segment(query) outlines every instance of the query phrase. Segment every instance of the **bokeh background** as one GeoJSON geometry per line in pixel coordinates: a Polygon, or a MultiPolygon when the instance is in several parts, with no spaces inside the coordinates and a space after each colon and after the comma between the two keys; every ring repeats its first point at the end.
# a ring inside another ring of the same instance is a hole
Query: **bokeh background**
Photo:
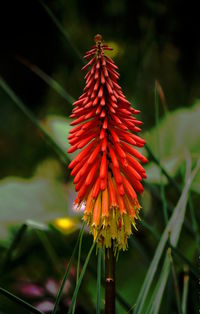
{"type": "MultiPolygon", "coordinates": [[[[140,1],[122,0],[93,1],[89,0],[15,1],[8,0],[0,4],[1,41],[0,58],[0,74],[2,78],[0,89],[0,262],[1,269],[0,285],[34,305],[46,313],[51,313],[59,285],[73,250],[81,224],[81,215],[73,210],[74,192],[67,167],[71,156],[67,155],[63,164],[63,152],[67,152],[68,145],[69,117],[72,107],[72,100],[79,97],[84,86],[83,74],[80,70],[83,64],[82,56],[93,44],[93,38],[96,33],[101,33],[105,41],[115,49],[110,55],[119,67],[120,75],[120,83],[127,97],[137,109],[141,110],[141,118],[143,122],[143,135],[153,153],[169,174],[172,181],[167,180],[161,173],[150,153],[144,150],[151,162],[146,166],[148,177],[142,199],[142,221],[138,223],[138,230],[130,240],[129,251],[120,255],[117,264],[117,283],[122,299],[117,301],[117,313],[127,313],[129,305],[134,307],[140,289],[166,223],[162,209],[167,207],[167,216],[171,215],[185,186],[186,164],[190,158],[194,167],[200,155],[200,41],[199,37],[200,25],[196,1],[140,1]],[[57,144],[48,143],[42,131],[31,120],[34,116],[57,144]],[[25,105],[31,113],[29,119],[19,107],[19,103],[25,105]],[[173,184],[174,180],[178,188],[173,184]]],[[[191,185],[189,202],[177,248],[182,257],[172,254],[170,271],[159,313],[181,313],[174,290],[179,292],[181,304],[183,291],[186,291],[186,313],[199,312],[199,287],[197,278],[191,268],[198,269],[199,239],[199,209],[200,177],[199,172],[191,185]],[[190,276],[188,286],[184,284],[186,276],[190,276]],[[177,282],[178,290],[173,287],[177,282]]],[[[94,313],[96,304],[96,268],[97,258],[94,253],[79,293],[77,304],[77,313],[94,313]]],[[[64,314],[69,305],[75,285],[76,261],[71,270],[59,311],[64,314]]],[[[27,313],[29,311],[0,295],[0,313],[27,313]]],[[[82,259],[83,263],[93,239],[86,231],[83,238],[82,259]]],[[[150,293],[151,293],[161,275],[162,262],[157,269],[150,293]]],[[[101,306],[103,310],[103,289],[101,306]]]]}

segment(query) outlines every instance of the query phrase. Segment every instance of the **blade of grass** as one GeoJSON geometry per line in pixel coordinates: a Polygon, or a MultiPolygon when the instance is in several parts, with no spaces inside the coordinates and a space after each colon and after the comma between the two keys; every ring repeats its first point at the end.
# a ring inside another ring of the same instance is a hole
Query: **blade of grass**
{"type": "MultiPolygon", "coordinates": [[[[77,268],[76,281],[76,285],[77,285],[79,277],[80,272],[80,268],[81,254],[82,243],[83,233],[81,233],[79,243],[78,255],[77,268]]],[[[72,312],[74,314],[75,312],[76,304],[76,300],[75,300],[72,312]]]]}
{"type": "Polygon", "coordinates": [[[64,37],[67,42],[71,47],[74,52],[75,55],[78,60],[82,63],[83,63],[83,60],[80,53],[76,47],[73,43],[68,33],[63,27],[59,21],[53,13],[46,4],[42,1],[40,1],[41,4],[57,28],[64,37]]]}
{"type": "Polygon", "coordinates": [[[137,300],[135,309],[134,313],[141,314],[150,288],[158,266],[159,262],[164,251],[169,237],[170,235],[170,241],[173,246],[176,246],[182,227],[183,221],[184,219],[188,193],[191,183],[199,168],[199,162],[190,176],[187,173],[186,179],[186,183],[180,198],[176,207],[162,235],[151,263],[144,281],[137,300]]]}
{"type": "MultiPolygon", "coordinates": [[[[198,278],[200,278],[200,270],[191,263],[178,249],[171,245],[171,244],[168,240],[167,244],[169,248],[170,247],[172,251],[173,254],[177,256],[180,260],[189,266],[191,272],[198,278]]],[[[161,237],[161,235],[156,232],[155,231],[149,224],[143,223],[145,221],[142,221],[142,223],[152,234],[156,240],[159,240],[161,237]]],[[[132,241],[132,239],[130,239],[130,244],[132,241]]]]}
{"type": "Polygon", "coordinates": [[[170,271],[168,278],[166,290],[165,308],[165,314],[167,314],[171,312],[172,304],[174,295],[173,284],[173,280],[171,272],[170,271]]]}
{"type": "Polygon", "coordinates": [[[76,251],[77,251],[80,239],[84,231],[85,223],[83,223],[81,230],[80,230],[78,238],[75,246],[69,261],[66,271],[62,280],[62,282],[59,290],[56,297],[54,308],[52,314],[55,314],[57,311],[60,300],[61,299],[63,290],[67,279],[75,256],[76,251]]]}
{"type": "Polygon", "coordinates": [[[187,301],[189,286],[189,276],[188,271],[189,273],[189,269],[186,265],[184,271],[185,272],[184,277],[183,289],[182,304],[182,314],[187,314],[187,301]]]}
{"type": "Polygon", "coordinates": [[[155,85],[155,114],[156,132],[157,149],[157,153],[159,165],[160,171],[160,182],[161,196],[163,212],[165,221],[165,226],[168,222],[168,218],[167,207],[166,201],[164,188],[163,181],[163,176],[162,171],[160,165],[161,165],[160,154],[160,147],[159,132],[158,128],[159,124],[159,108],[158,89],[158,84],[156,80],[155,85]]]}
{"type": "Polygon", "coordinates": [[[171,248],[169,248],[167,252],[168,252],[169,260],[170,260],[172,273],[174,284],[175,291],[177,304],[178,312],[180,314],[181,314],[181,308],[180,295],[178,283],[176,272],[172,256],[171,252],[171,248]]]}
{"type": "Polygon", "coordinates": [[[174,254],[175,255],[180,259],[188,266],[190,270],[196,278],[200,278],[200,270],[196,267],[195,267],[193,263],[188,260],[178,249],[174,247],[170,244],[169,245],[169,246],[174,254]]]}
{"type": "Polygon", "coordinates": [[[189,204],[190,212],[192,223],[193,229],[195,236],[196,242],[196,246],[199,253],[200,253],[200,239],[199,228],[195,213],[192,201],[191,194],[189,197],[189,204]]]}
{"type": "Polygon", "coordinates": [[[25,309],[29,310],[32,313],[40,314],[44,314],[44,313],[40,311],[36,308],[34,307],[30,304],[13,294],[8,291],[5,289],[0,287],[0,294],[4,296],[13,302],[16,303],[25,309]]]}
{"type": "Polygon", "coordinates": [[[156,81],[156,85],[159,97],[160,100],[164,111],[165,115],[167,115],[169,111],[168,108],[165,95],[164,92],[164,91],[159,81],[157,79],[156,81]]]}
{"type": "Polygon", "coordinates": [[[159,279],[157,283],[148,306],[147,311],[146,309],[146,314],[158,314],[162,300],[163,295],[165,287],[167,283],[168,278],[170,271],[170,264],[171,262],[173,278],[174,280],[176,297],[178,309],[179,314],[183,313],[181,311],[180,298],[177,280],[174,267],[173,262],[171,259],[171,249],[169,248],[166,254],[162,269],[160,273],[159,279]]]}
{"type": "MultiPolygon", "coordinates": [[[[159,278],[153,293],[148,307],[146,311],[146,314],[157,314],[159,310],[162,299],[163,294],[168,277],[170,268],[169,256],[166,256],[159,278]]],[[[140,313],[142,313],[141,311],[140,313]]]]}
{"type": "Polygon", "coordinates": [[[36,65],[31,63],[27,60],[26,59],[19,56],[18,55],[17,60],[20,62],[30,70],[38,76],[53,89],[64,99],[71,105],[72,105],[75,100],[58,82],[48,75],[37,66],[36,65]]]}
{"type": "Polygon", "coordinates": [[[79,246],[78,253],[77,269],[77,278],[76,276],[77,283],[79,278],[80,273],[80,269],[81,255],[82,243],[83,235],[83,231],[80,236],[79,246]]]}
{"type": "MultiPolygon", "coordinates": [[[[160,194],[160,193],[157,187],[153,185],[146,182],[143,182],[144,187],[148,189],[153,195],[154,196],[159,200],[162,201],[160,194]]],[[[187,218],[188,217],[185,217],[184,224],[184,226],[189,233],[193,236],[194,233],[192,229],[191,224],[187,218]]],[[[172,213],[174,209],[173,205],[168,201],[170,200],[166,200],[167,204],[168,211],[172,213]]]]}
{"type": "Polygon", "coordinates": [[[102,251],[100,248],[98,251],[97,271],[97,299],[96,314],[100,314],[101,308],[101,279],[101,271],[102,255],[102,251]]]}
{"type": "MultiPolygon", "coordinates": [[[[170,247],[172,251],[173,254],[177,256],[180,260],[189,266],[191,272],[198,278],[200,277],[200,270],[191,263],[178,249],[171,245],[171,244],[168,240],[167,244],[169,248],[170,247]]],[[[141,220],[141,222],[144,226],[145,227],[150,231],[156,240],[160,240],[161,236],[161,235],[156,232],[152,227],[143,220],[141,220]]],[[[132,237],[130,240],[130,244],[132,241],[132,237]]]]}
{"type": "Polygon", "coordinates": [[[13,91],[1,77],[0,78],[0,85],[3,90],[4,90],[17,106],[32,122],[42,133],[47,142],[54,150],[59,156],[62,162],[63,161],[66,165],[66,163],[68,160],[67,154],[61,149],[49,134],[43,127],[39,121],[31,111],[25,105],[17,96],[13,91]]]}
{"type": "Polygon", "coordinates": [[[94,241],[85,260],[85,262],[82,269],[80,276],[74,291],[72,299],[68,312],[68,314],[71,314],[72,312],[73,307],[75,302],[77,298],[77,295],[79,291],[80,286],[82,282],[85,272],[87,268],[87,266],[89,262],[91,255],[96,244],[96,242],[94,241]]]}

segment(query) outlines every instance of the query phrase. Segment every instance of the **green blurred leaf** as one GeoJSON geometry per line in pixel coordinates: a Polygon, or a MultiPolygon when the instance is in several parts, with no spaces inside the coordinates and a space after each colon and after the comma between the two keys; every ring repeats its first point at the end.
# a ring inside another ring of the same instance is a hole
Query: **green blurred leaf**
{"type": "Polygon", "coordinates": [[[65,118],[61,116],[54,115],[50,115],[52,116],[48,116],[43,122],[43,125],[44,127],[49,133],[57,144],[66,154],[70,160],[72,160],[74,155],[75,154],[68,154],[67,152],[70,147],[70,145],[67,138],[69,134],[70,128],[71,130],[70,121],[71,123],[70,119],[65,118]]]}
{"type": "Polygon", "coordinates": [[[56,181],[39,178],[24,179],[13,177],[8,177],[0,181],[0,215],[1,237],[8,226],[12,224],[23,223],[27,221],[34,220],[42,222],[48,222],[56,218],[66,216],[67,214],[67,198],[64,186],[60,183],[56,181]]]}
{"type": "MultiPolygon", "coordinates": [[[[199,156],[200,139],[200,103],[199,101],[194,104],[194,106],[188,109],[183,108],[167,114],[165,118],[161,120],[157,128],[158,129],[154,128],[144,134],[144,137],[152,151],[156,152],[157,148],[157,131],[159,134],[160,161],[171,177],[175,177],[175,176],[184,164],[185,158],[185,152],[189,151],[191,155],[194,162],[199,156]]],[[[160,171],[158,165],[152,162],[147,165],[146,169],[148,181],[156,184],[160,183],[160,171]]],[[[191,188],[198,192],[200,191],[200,174],[195,179],[191,188]]],[[[163,178],[163,183],[166,184],[167,182],[166,178],[163,178]]]]}

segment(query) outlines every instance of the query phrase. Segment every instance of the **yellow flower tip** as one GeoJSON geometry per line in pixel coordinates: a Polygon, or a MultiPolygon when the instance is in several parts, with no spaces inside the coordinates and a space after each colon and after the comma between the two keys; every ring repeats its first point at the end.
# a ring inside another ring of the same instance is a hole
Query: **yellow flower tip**
{"type": "Polygon", "coordinates": [[[136,223],[136,219],[140,219],[139,216],[140,206],[137,197],[132,199],[126,194],[122,196],[115,192],[117,187],[115,182],[111,179],[111,183],[109,187],[102,191],[99,191],[98,195],[94,199],[93,193],[93,189],[90,190],[86,198],[81,203],[76,205],[80,208],[82,208],[83,203],[85,207],[83,219],[89,227],[90,233],[92,233],[94,240],[97,244],[98,247],[103,247],[108,248],[113,247],[115,254],[121,250],[126,250],[128,246],[127,242],[129,237],[132,233],[132,225],[137,231],[136,223]]]}
{"type": "Polygon", "coordinates": [[[103,247],[110,248],[113,243],[113,248],[116,254],[120,250],[126,250],[128,246],[127,243],[128,238],[132,233],[132,226],[137,230],[135,222],[137,218],[136,213],[140,212],[139,211],[139,207],[136,208],[135,202],[129,205],[132,206],[131,216],[128,209],[124,208],[124,212],[119,206],[110,206],[107,210],[107,192],[102,191],[104,192],[100,192],[96,200],[94,200],[94,205],[92,210],[85,212],[83,218],[89,226],[90,231],[93,235],[94,239],[99,247],[103,247]]]}

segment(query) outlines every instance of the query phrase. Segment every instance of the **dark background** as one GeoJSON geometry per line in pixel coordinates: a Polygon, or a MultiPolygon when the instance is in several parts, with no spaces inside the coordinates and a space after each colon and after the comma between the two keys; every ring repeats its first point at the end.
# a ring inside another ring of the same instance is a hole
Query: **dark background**
{"type": "MultiPolygon", "coordinates": [[[[88,1],[45,1],[67,32],[71,42],[65,40],[40,2],[36,0],[22,1],[14,1],[9,0],[1,2],[0,19],[1,44],[0,55],[0,74],[26,104],[30,108],[41,118],[47,113],[60,113],[68,116],[72,108],[52,92],[44,82],[15,58],[21,57],[38,66],[45,72],[59,81],[68,92],[76,98],[80,95],[83,84],[82,80],[83,76],[80,72],[81,61],[72,48],[72,44],[79,50],[81,56],[93,43],[93,38],[96,33],[101,33],[106,41],[112,41],[117,43],[119,51],[115,59],[119,67],[121,75],[120,83],[129,99],[139,103],[143,113],[144,129],[148,128],[154,125],[155,120],[152,105],[154,101],[154,86],[156,78],[162,86],[169,110],[181,107],[189,107],[194,101],[200,97],[200,47],[199,32],[200,28],[199,13],[196,1],[145,1],[88,1]]],[[[19,151],[16,146],[16,137],[23,136],[23,142],[28,141],[35,145],[34,138],[20,130],[20,124],[26,123],[14,107],[2,98],[0,109],[0,131],[3,135],[0,142],[2,171],[2,176],[9,172],[17,174],[19,167],[25,176],[33,166],[31,161],[22,167],[15,161],[16,167],[7,168],[6,161],[11,154],[19,156],[19,160],[24,156],[23,147],[19,151]]]]}
{"type": "MultiPolygon", "coordinates": [[[[142,129],[146,131],[155,126],[154,88],[156,79],[162,88],[166,100],[165,107],[161,104],[160,109],[160,118],[164,117],[165,109],[172,111],[178,108],[190,108],[200,96],[200,23],[198,5],[197,1],[166,0],[154,1],[109,0],[105,1],[55,0],[44,2],[51,10],[60,22],[63,28],[67,32],[68,40],[60,32],[40,2],[36,0],[18,1],[7,0],[0,3],[0,75],[23,101],[41,121],[50,114],[56,114],[68,117],[72,109],[70,105],[19,60],[23,58],[37,66],[57,81],[75,98],[79,97],[84,86],[83,75],[80,70],[83,64],[81,57],[93,44],[93,38],[96,33],[101,33],[105,41],[115,45],[116,53],[114,60],[119,67],[121,85],[127,98],[141,110],[141,117],[144,122],[142,129]]],[[[43,140],[39,131],[22,113],[4,91],[0,88],[0,179],[11,176],[29,178],[33,177],[37,165],[48,158],[58,158],[43,140]]],[[[124,289],[120,288],[127,300],[132,290],[134,298],[129,300],[131,304],[135,300],[148,266],[154,253],[157,243],[144,227],[140,227],[139,231],[134,238],[135,243],[130,251],[120,260],[123,267],[118,275],[124,289]],[[135,284],[126,285],[126,280],[130,279],[125,269],[131,269],[135,284]],[[143,259],[140,258],[143,247],[143,259]]],[[[38,281],[44,284],[44,279],[53,273],[43,248],[31,234],[27,238],[27,242],[22,244],[22,252],[19,264],[32,274],[35,267],[40,263],[39,268],[41,277],[38,281]]],[[[152,224],[155,224],[159,232],[163,231],[164,225],[160,202],[147,193],[147,201],[150,211],[146,214],[152,224]]],[[[197,261],[197,251],[194,245],[194,236],[190,229],[190,233],[184,232],[181,238],[181,248],[192,262],[197,261]]],[[[166,313],[177,313],[177,308],[173,293],[174,288],[171,274],[162,311],[166,313]]],[[[191,276],[189,294],[188,313],[192,313],[194,303],[198,308],[197,279],[191,276]]],[[[64,260],[66,251],[69,257],[77,235],[65,238],[69,250],[56,240],[54,244],[60,259],[64,260]]],[[[14,264],[5,281],[5,287],[22,278],[21,272],[16,269],[14,264]]],[[[174,208],[179,196],[173,188],[168,184],[166,195],[174,208]]],[[[176,263],[178,280],[182,290],[183,272],[183,267],[182,263],[176,263]]],[[[62,183],[68,182],[66,166],[62,166],[60,176],[62,183]]],[[[195,211],[198,211],[199,202],[194,192],[195,211]]],[[[84,252],[85,256],[91,242],[91,236],[89,242],[85,245],[84,252]]],[[[91,300],[87,294],[87,302],[86,310],[90,305],[91,300]]],[[[96,290],[96,282],[93,277],[93,290],[96,290]]],[[[182,187],[182,178],[179,173],[178,180],[182,187]]],[[[85,297],[82,290],[82,301],[85,297]]],[[[50,164],[49,172],[53,171],[50,164]]],[[[191,219],[188,213],[190,226],[191,219]]],[[[35,277],[31,275],[34,282],[35,277]]]]}
{"type": "MultiPolygon", "coordinates": [[[[188,106],[194,99],[199,97],[199,69],[200,65],[199,14],[196,1],[146,1],[63,1],[48,1],[44,2],[50,7],[61,23],[67,30],[72,42],[80,51],[81,55],[89,48],[93,41],[93,37],[97,32],[101,32],[105,40],[116,41],[121,45],[124,50],[123,54],[116,61],[121,69],[122,83],[126,87],[128,94],[140,98],[140,103],[148,107],[151,101],[151,92],[153,88],[155,77],[159,80],[166,94],[170,108],[181,106],[188,106]],[[126,74],[126,70],[131,66],[133,71],[126,74]]],[[[50,18],[47,14],[39,1],[8,1],[1,2],[0,20],[1,24],[1,41],[0,64],[1,74],[24,100],[33,108],[38,108],[47,90],[42,82],[15,60],[16,56],[22,56],[43,69],[47,74],[51,74],[63,67],[64,84],[67,89],[76,96],[80,93],[80,87],[77,83],[72,89],[71,76],[75,73],[75,68],[80,67],[80,60],[73,54],[50,18]]]]}

